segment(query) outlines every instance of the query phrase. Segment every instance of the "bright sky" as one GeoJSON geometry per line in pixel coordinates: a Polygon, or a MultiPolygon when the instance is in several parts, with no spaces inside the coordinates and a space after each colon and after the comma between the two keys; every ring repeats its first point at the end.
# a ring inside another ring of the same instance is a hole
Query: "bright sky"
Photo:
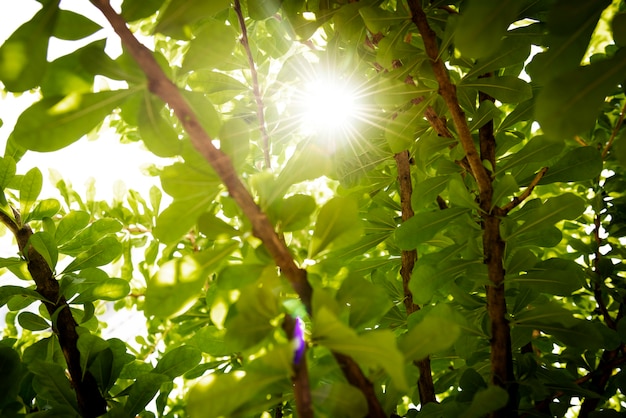
{"type": "MultiPolygon", "coordinates": [[[[113,194],[114,184],[122,179],[126,187],[140,191],[147,191],[152,184],[158,184],[158,179],[144,176],[140,167],[152,163],[162,164],[162,162],[144,149],[141,143],[120,144],[113,131],[103,131],[95,141],[84,138],[64,149],[53,153],[44,153],[28,152],[18,165],[18,173],[24,173],[32,167],[39,167],[45,178],[50,167],[59,171],[65,180],[70,182],[79,194],[84,194],[86,181],[91,177],[96,179],[96,199],[110,200],[113,194]]],[[[0,45],[4,42],[16,28],[33,16],[40,7],[36,0],[0,0],[0,45]]],[[[0,99],[0,118],[3,122],[0,132],[0,150],[4,150],[7,139],[20,113],[38,98],[33,94],[25,94],[16,98],[9,96],[0,99]]],[[[75,42],[52,39],[49,60],[53,60],[97,39],[107,36],[101,31],[88,38],[75,42]]],[[[99,11],[86,0],[62,0],[61,8],[79,11],[100,24],[110,33],[109,25],[99,11]]],[[[120,46],[116,36],[111,36],[112,41],[107,43],[107,53],[114,57],[119,54],[120,46]]],[[[43,193],[48,196],[56,196],[56,190],[49,182],[45,182],[43,193]]]]}

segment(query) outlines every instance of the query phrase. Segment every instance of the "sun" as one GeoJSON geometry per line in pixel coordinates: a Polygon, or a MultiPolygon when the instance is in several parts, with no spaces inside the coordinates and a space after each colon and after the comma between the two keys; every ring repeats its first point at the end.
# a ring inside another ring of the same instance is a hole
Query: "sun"
{"type": "Polygon", "coordinates": [[[349,84],[340,79],[326,78],[317,78],[306,83],[302,93],[300,108],[302,123],[302,129],[307,133],[336,136],[345,135],[351,131],[358,117],[359,109],[358,93],[349,84]]]}

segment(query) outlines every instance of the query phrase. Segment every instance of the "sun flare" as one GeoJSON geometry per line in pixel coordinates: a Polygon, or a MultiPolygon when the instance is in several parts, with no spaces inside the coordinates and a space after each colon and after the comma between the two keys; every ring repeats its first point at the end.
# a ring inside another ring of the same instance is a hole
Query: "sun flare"
{"type": "Polygon", "coordinates": [[[357,102],[355,92],[346,85],[342,85],[339,81],[319,79],[308,83],[305,89],[305,96],[303,113],[304,121],[307,129],[321,133],[337,133],[349,129],[356,117],[357,111],[357,102]]]}

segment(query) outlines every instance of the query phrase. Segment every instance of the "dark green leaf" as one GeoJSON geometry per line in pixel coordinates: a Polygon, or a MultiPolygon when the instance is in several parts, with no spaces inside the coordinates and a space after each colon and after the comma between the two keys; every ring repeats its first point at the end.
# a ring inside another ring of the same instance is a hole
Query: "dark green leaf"
{"type": "Polygon", "coordinates": [[[482,58],[499,49],[501,40],[509,25],[514,21],[518,11],[521,6],[520,2],[513,0],[483,0],[469,2],[467,8],[463,9],[455,33],[455,45],[460,50],[462,55],[471,58],[482,58]]]}
{"type": "Polygon", "coordinates": [[[569,138],[593,127],[606,96],[614,91],[619,83],[623,81],[626,70],[626,50],[622,49],[614,56],[564,73],[549,81],[541,91],[537,97],[535,108],[535,116],[547,136],[558,138],[569,138]]]}
{"type": "Polygon", "coordinates": [[[311,391],[311,395],[314,407],[320,410],[322,415],[332,417],[359,418],[367,416],[367,402],[362,392],[353,386],[343,382],[338,382],[331,384],[323,384],[311,391]]]}
{"type": "Polygon", "coordinates": [[[18,295],[27,298],[31,298],[34,300],[40,300],[45,301],[45,299],[38,293],[36,291],[19,286],[6,285],[0,287],[0,306],[4,306],[7,302],[11,298],[18,295]]]}
{"type": "Polygon", "coordinates": [[[0,405],[5,405],[10,402],[14,401],[19,392],[20,386],[15,383],[21,380],[23,370],[19,354],[16,351],[9,347],[0,347],[0,405]]]}
{"type": "Polygon", "coordinates": [[[504,407],[507,403],[508,399],[508,394],[505,389],[497,386],[489,386],[487,389],[479,390],[475,395],[471,403],[461,416],[461,418],[480,418],[485,416],[492,412],[504,407]]]}
{"type": "Polygon", "coordinates": [[[552,226],[556,223],[564,219],[575,219],[582,214],[586,206],[583,199],[571,193],[567,193],[562,195],[547,199],[545,203],[536,209],[529,211],[525,217],[526,221],[509,236],[508,239],[534,229],[538,230],[547,227],[552,226]]]}
{"type": "Polygon", "coordinates": [[[533,97],[531,85],[515,76],[501,76],[497,77],[489,77],[472,80],[463,80],[458,84],[459,89],[475,89],[483,92],[504,103],[517,103],[525,101],[533,97]]]}
{"type": "Polygon", "coordinates": [[[87,371],[88,365],[95,355],[109,348],[108,343],[98,336],[92,334],[87,330],[82,328],[78,328],[79,338],[78,337],[77,347],[80,353],[80,361],[83,374],[87,371]]]}
{"type": "Polygon", "coordinates": [[[626,45],[626,13],[622,12],[615,15],[611,23],[613,32],[613,38],[615,42],[618,46],[625,47],[626,45]]]}
{"type": "Polygon", "coordinates": [[[25,329],[32,331],[39,331],[49,329],[51,328],[51,324],[38,315],[34,314],[30,312],[21,312],[18,317],[18,321],[20,325],[25,329]]]}
{"type": "Polygon", "coordinates": [[[130,93],[124,89],[119,91],[104,91],[96,93],[72,94],[62,97],[55,97],[45,98],[25,110],[18,119],[13,132],[13,138],[19,145],[31,150],[42,152],[56,151],[73,143],[89,132],[94,128],[117,107],[125,101],[130,93]]]}
{"type": "Polygon", "coordinates": [[[29,370],[34,374],[33,387],[37,394],[55,407],[69,408],[71,411],[71,416],[79,417],[80,415],[75,395],[65,374],[64,368],[57,364],[45,362],[41,360],[36,360],[28,365],[29,370]]]}
{"type": "Polygon", "coordinates": [[[138,376],[136,380],[128,389],[128,397],[124,407],[125,410],[129,416],[133,417],[140,413],[153,398],[159,390],[162,384],[170,380],[168,376],[156,373],[147,373],[138,376]]]}
{"type": "Polygon", "coordinates": [[[530,43],[528,38],[518,37],[508,37],[503,40],[499,50],[478,60],[469,72],[464,77],[469,78],[489,73],[489,72],[524,62],[530,53],[530,43]]]}
{"type": "Polygon", "coordinates": [[[350,322],[350,326],[356,329],[362,329],[371,325],[390,309],[392,308],[393,304],[391,300],[380,296],[384,294],[384,289],[364,279],[354,276],[350,276],[343,281],[340,288],[337,292],[337,302],[342,306],[349,306],[350,314],[349,318],[350,322]]]}
{"type": "Polygon", "coordinates": [[[523,286],[530,286],[535,290],[539,292],[560,296],[566,296],[581,288],[585,282],[585,274],[580,265],[572,261],[557,258],[553,258],[541,262],[528,269],[526,274],[515,277],[507,278],[507,281],[518,283],[523,286]]]}
{"type": "Polygon", "coordinates": [[[536,163],[546,161],[559,154],[565,144],[560,138],[555,139],[546,137],[541,135],[531,138],[521,150],[501,160],[498,164],[497,168],[499,172],[504,172],[514,167],[526,164],[536,163]]]}
{"type": "Polygon", "coordinates": [[[557,182],[570,182],[587,180],[592,179],[600,175],[603,167],[603,162],[601,154],[595,147],[588,146],[573,149],[567,153],[552,166],[539,182],[539,184],[547,184],[557,182]]]}

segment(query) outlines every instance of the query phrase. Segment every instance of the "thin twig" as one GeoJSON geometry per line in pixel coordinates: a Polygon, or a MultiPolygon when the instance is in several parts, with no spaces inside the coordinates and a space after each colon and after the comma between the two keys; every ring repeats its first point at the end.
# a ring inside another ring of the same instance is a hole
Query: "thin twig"
{"type": "Polygon", "coordinates": [[[623,106],[621,110],[620,115],[616,124],[612,131],[611,136],[608,141],[603,150],[602,154],[602,158],[605,159],[608,153],[608,152],[616,138],[617,134],[622,126],[624,119],[626,115],[626,99],[623,106]]]}
{"type": "Polygon", "coordinates": [[[256,66],[249,44],[247,29],[239,0],[234,0],[234,9],[237,15],[242,34],[240,41],[246,53],[250,70],[251,76],[253,93],[256,104],[256,112],[263,143],[263,151],[266,169],[270,169],[271,167],[270,150],[269,152],[270,142],[265,120],[264,113],[265,108],[259,86],[258,77],[256,66]]]}
{"type": "Polygon", "coordinates": [[[536,175],[527,188],[523,191],[521,195],[515,197],[507,204],[501,208],[502,214],[506,214],[523,202],[524,200],[528,198],[534,189],[538,184],[548,170],[548,167],[543,167],[536,175]]]}
{"type": "MultiPolygon", "coordinates": [[[[439,93],[443,98],[450,112],[460,140],[471,168],[471,171],[476,180],[481,195],[488,193],[491,189],[491,182],[487,171],[483,165],[470,132],[465,115],[460,106],[456,93],[456,89],[451,81],[447,70],[442,60],[438,58],[439,50],[435,33],[429,26],[426,15],[423,11],[420,0],[408,0],[408,4],[412,15],[412,20],[417,27],[423,40],[426,52],[431,61],[431,65],[434,73],[439,84],[439,93]]],[[[488,199],[481,199],[482,202],[488,199]]]]}

